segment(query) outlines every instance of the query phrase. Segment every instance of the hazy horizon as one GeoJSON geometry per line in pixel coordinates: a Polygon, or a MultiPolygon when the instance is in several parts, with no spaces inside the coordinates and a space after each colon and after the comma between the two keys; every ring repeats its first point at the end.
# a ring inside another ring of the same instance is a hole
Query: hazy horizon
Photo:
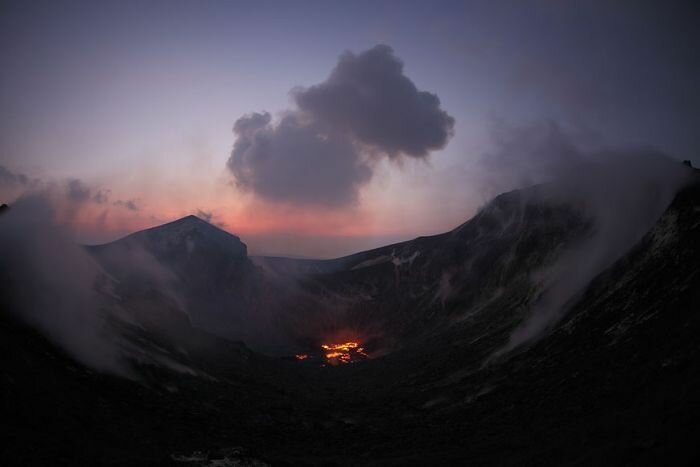
{"type": "Polygon", "coordinates": [[[0,97],[4,110],[0,126],[0,202],[11,203],[25,191],[51,191],[60,219],[81,243],[101,243],[194,213],[240,237],[253,253],[331,258],[419,236],[442,233],[462,224],[497,193],[551,178],[556,161],[535,155],[555,139],[588,154],[611,147],[654,148],[671,158],[700,164],[697,124],[700,119],[700,64],[693,3],[604,2],[358,2],[351,4],[320,2],[148,2],[101,3],[73,2],[4,2],[0,17],[2,68],[0,97]]]}

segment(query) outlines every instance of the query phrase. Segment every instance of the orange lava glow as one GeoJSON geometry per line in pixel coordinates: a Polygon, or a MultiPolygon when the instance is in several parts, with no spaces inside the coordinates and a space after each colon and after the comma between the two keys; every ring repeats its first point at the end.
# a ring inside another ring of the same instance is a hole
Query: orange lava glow
{"type": "Polygon", "coordinates": [[[326,360],[331,364],[345,364],[354,362],[368,357],[363,348],[358,344],[360,343],[350,341],[348,342],[337,344],[324,344],[320,346],[326,351],[325,354],[326,360]]]}

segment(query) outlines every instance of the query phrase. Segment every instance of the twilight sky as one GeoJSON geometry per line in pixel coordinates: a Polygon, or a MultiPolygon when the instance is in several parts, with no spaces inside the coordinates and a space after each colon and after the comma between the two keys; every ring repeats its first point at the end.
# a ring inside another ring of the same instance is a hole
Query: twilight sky
{"type": "Polygon", "coordinates": [[[40,186],[59,194],[62,217],[82,242],[100,242],[195,212],[241,237],[253,253],[330,257],[456,227],[497,192],[518,186],[525,179],[496,176],[489,158],[507,148],[516,161],[519,146],[502,141],[528,127],[561,134],[582,147],[650,146],[678,159],[689,159],[700,166],[700,40],[697,2],[591,1],[502,1],[449,2],[375,1],[364,2],[300,1],[1,2],[0,12],[0,201],[12,202],[22,191],[40,186]]]}

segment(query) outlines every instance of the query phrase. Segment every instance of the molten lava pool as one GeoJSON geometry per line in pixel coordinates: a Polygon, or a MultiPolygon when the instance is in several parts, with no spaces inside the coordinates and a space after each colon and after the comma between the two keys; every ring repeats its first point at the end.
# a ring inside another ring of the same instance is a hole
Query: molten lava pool
{"type": "Polygon", "coordinates": [[[366,359],[368,356],[358,342],[344,342],[346,343],[332,344],[324,344],[320,346],[324,350],[326,362],[332,365],[345,364],[352,363],[366,359]]]}
{"type": "Polygon", "coordinates": [[[297,361],[303,361],[319,363],[323,366],[329,365],[334,366],[342,364],[348,364],[366,360],[369,356],[359,342],[349,341],[348,342],[327,344],[322,344],[318,350],[308,353],[295,354],[294,357],[297,361]]]}

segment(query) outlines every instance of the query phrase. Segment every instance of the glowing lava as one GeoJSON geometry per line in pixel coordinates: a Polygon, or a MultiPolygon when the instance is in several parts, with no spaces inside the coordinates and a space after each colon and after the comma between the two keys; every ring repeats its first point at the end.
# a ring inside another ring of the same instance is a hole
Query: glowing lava
{"type": "Polygon", "coordinates": [[[324,349],[327,362],[332,365],[353,363],[354,362],[365,359],[368,357],[363,348],[359,346],[359,343],[355,342],[344,342],[346,343],[334,344],[324,344],[320,346],[324,349]]]}

